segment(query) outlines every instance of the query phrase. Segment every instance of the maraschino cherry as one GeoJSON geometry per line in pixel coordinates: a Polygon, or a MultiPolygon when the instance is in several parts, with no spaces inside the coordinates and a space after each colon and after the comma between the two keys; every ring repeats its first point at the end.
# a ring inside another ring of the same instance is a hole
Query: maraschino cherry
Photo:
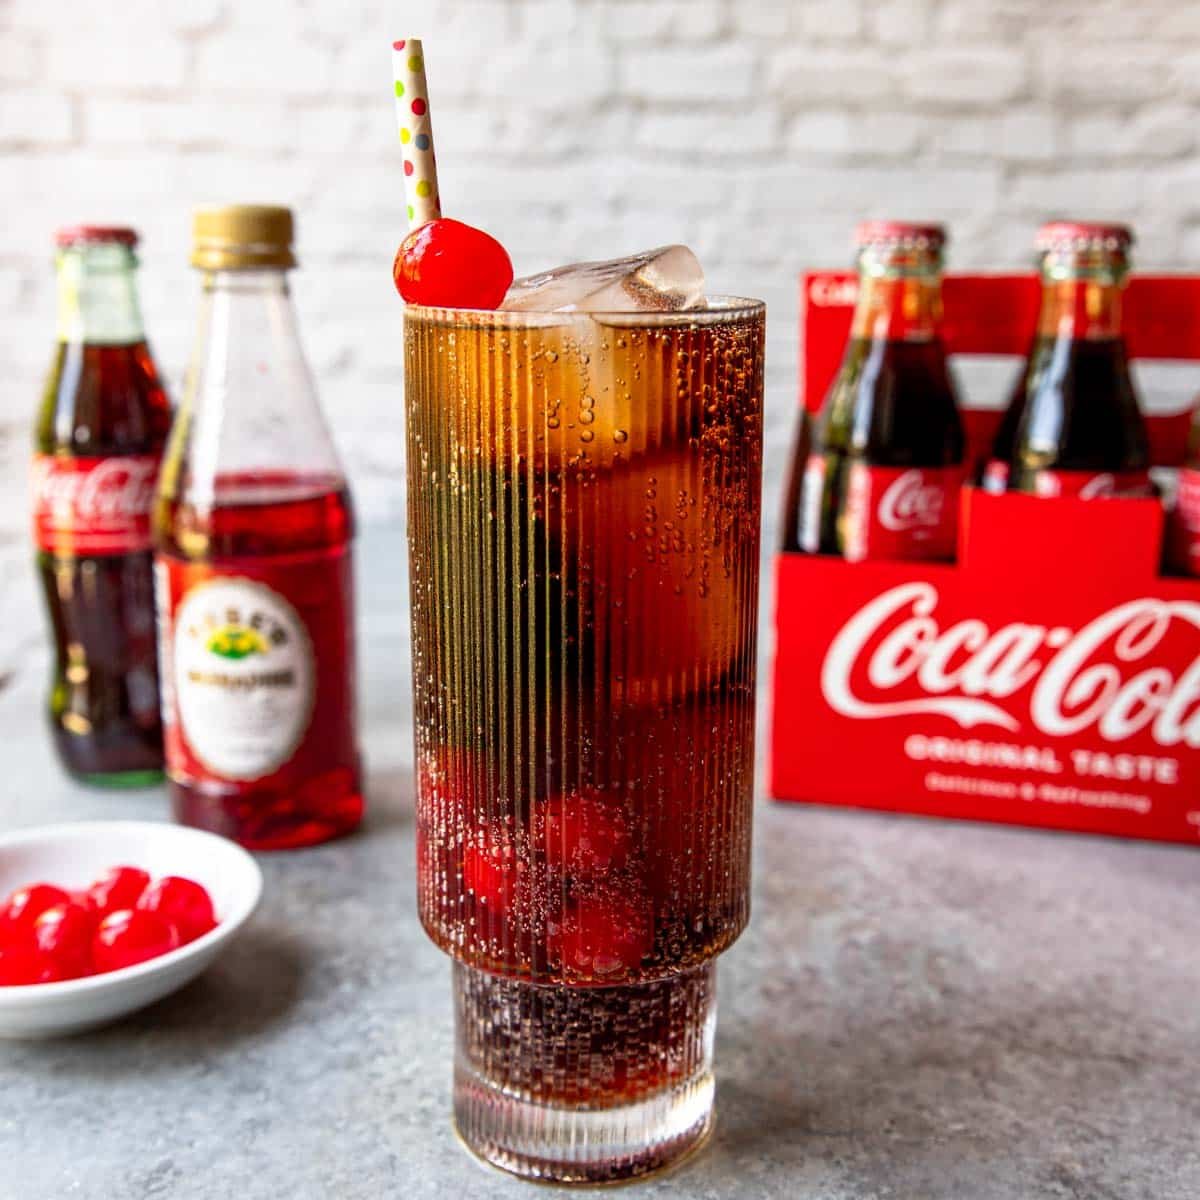
{"type": "Polygon", "coordinates": [[[416,228],[407,235],[396,254],[393,270],[395,287],[406,302],[425,306],[473,309],[494,309],[500,305],[514,277],[512,264],[508,254],[499,242],[484,231],[450,218],[438,218],[416,228]]]}

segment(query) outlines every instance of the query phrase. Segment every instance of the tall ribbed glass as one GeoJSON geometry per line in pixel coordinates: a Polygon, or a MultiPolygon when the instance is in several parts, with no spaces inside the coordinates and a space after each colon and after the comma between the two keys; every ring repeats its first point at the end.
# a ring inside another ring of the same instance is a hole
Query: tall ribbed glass
{"type": "Polygon", "coordinates": [[[715,957],[738,937],[748,918],[762,422],[763,306],[753,301],[715,300],[702,310],[668,314],[547,314],[407,309],[405,324],[410,559],[418,794],[417,817],[419,909],[426,931],[456,962],[455,1115],[463,1140],[482,1157],[520,1174],[561,1181],[599,1181],[636,1175],[668,1163],[703,1139],[711,1123],[715,957]]]}

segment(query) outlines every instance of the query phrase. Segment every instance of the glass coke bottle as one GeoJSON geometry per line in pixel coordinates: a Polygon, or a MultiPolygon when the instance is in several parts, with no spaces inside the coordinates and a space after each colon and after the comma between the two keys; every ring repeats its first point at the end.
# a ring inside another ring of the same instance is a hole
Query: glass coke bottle
{"type": "Polygon", "coordinates": [[[1067,496],[1081,498],[1152,497],[1148,435],[1129,369],[1122,327],[1122,295],[1128,273],[1132,231],[1121,225],[1058,221],[1042,226],[1037,239],[1041,254],[1042,298],[1036,338],[1027,366],[1024,385],[1015,396],[1024,403],[1005,420],[1015,430],[1009,463],[1008,489],[1044,497],[1067,496]]]}
{"type": "Polygon", "coordinates": [[[291,211],[262,205],[198,209],[194,217],[193,264],[203,272],[203,296],[198,339],[183,404],[171,434],[155,507],[155,542],[167,769],[176,817],[259,849],[295,847],[322,841],[354,829],[363,814],[355,709],[355,661],[352,544],[354,529],[350,495],[303,356],[289,293],[287,271],[295,265],[291,211]]]}
{"type": "Polygon", "coordinates": [[[171,419],[169,402],[145,338],[136,285],[136,232],[125,227],[75,226],[57,232],[58,340],[35,423],[32,480],[33,533],[39,574],[55,646],[48,717],[56,750],[67,771],[86,782],[110,786],[143,786],[162,778],[162,747],[156,657],[150,518],[154,486],[171,419]]]}
{"type": "Polygon", "coordinates": [[[839,554],[853,561],[873,558],[947,560],[954,557],[959,491],[964,480],[965,439],[942,337],[941,271],[945,232],[940,226],[871,220],[857,229],[859,288],[847,350],[820,412],[801,439],[802,454],[795,463],[785,526],[785,549],[839,554]]]}
{"type": "Polygon", "coordinates": [[[1179,473],[1175,502],[1168,516],[1166,539],[1166,564],[1169,572],[1200,577],[1200,408],[1193,417],[1186,463],[1179,473]]]}

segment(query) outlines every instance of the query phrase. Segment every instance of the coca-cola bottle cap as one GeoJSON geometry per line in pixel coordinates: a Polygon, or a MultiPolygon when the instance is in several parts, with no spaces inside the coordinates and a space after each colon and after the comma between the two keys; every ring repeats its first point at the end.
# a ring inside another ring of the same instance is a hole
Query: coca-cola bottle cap
{"type": "Polygon", "coordinates": [[[856,230],[856,245],[861,248],[873,245],[893,246],[935,250],[942,249],[947,239],[946,230],[942,225],[886,220],[871,220],[860,223],[856,230]]]}
{"type": "Polygon", "coordinates": [[[55,245],[60,248],[82,244],[116,243],[132,247],[137,245],[140,236],[131,227],[99,225],[79,224],[59,228],[55,233],[54,238],[55,245]]]}
{"type": "Polygon", "coordinates": [[[1066,221],[1047,222],[1039,229],[1035,244],[1038,251],[1109,251],[1123,253],[1128,251],[1134,241],[1133,231],[1129,226],[1117,223],[1066,221]]]}

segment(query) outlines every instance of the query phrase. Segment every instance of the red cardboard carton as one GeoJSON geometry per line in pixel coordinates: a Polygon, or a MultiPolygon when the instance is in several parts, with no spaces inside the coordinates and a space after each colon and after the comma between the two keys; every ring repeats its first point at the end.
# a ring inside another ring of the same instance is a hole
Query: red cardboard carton
{"type": "MultiPolygon", "coordinates": [[[[780,554],[776,568],[776,636],[770,789],[779,798],[1097,832],[1200,844],[1200,581],[1161,576],[1164,512],[1157,500],[1092,501],[989,494],[969,487],[962,492],[956,563],[854,562],[826,556],[780,554]]],[[[1024,354],[1030,342],[1038,296],[1035,276],[948,276],[944,288],[948,350],[953,354],[1024,354]]],[[[1137,278],[1128,288],[1126,330],[1131,358],[1200,360],[1200,278],[1137,278]]],[[[805,403],[817,408],[841,357],[853,305],[854,277],[840,272],[806,275],[802,305],[806,354],[802,375],[805,403]]],[[[1157,465],[1178,465],[1183,459],[1191,413],[1181,410],[1149,420],[1157,465]]],[[[964,412],[976,458],[985,455],[1000,414],[964,412]]]]}

